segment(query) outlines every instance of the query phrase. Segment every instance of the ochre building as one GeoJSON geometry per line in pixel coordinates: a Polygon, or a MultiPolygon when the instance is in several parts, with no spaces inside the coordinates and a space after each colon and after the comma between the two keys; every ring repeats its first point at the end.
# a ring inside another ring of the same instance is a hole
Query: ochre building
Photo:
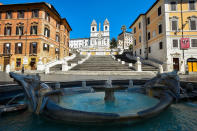
{"type": "Polygon", "coordinates": [[[132,24],[130,27],[133,31],[134,37],[134,55],[147,59],[157,62],[162,64],[164,69],[167,71],[178,70],[176,71],[184,72],[188,70],[190,72],[197,72],[197,0],[157,0],[145,14],[140,14],[136,20],[132,24]],[[186,41],[187,47],[183,49],[181,46],[182,37],[186,41]]]}
{"type": "Polygon", "coordinates": [[[5,71],[7,65],[10,65],[11,71],[15,71],[21,70],[24,65],[25,70],[36,70],[38,61],[41,60],[45,64],[49,62],[53,61],[57,59],[62,59],[69,55],[69,49],[68,45],[70,37],[70,31],[72,30],[69,24],[65,18],[62,18],[53,6],[45,2],[37,3],[14,4],[6,5],[0,4],[0,71],[5,71]]]}

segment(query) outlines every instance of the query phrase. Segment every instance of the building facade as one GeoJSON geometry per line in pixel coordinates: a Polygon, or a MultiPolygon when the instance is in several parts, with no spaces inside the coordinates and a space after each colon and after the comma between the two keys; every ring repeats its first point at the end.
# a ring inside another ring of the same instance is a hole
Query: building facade
{"type": "Polygon", "coordinates": [[[110,46],[110,25],[108,20],[106,19],[104,22],[103,27],[103,31],[101,31],[101,25],[99,22],[99,31],[97,28],[97,24],[95,20],[92,21],[91,25],[90,40],[90,47],[93,48],[109,48],[110,46]]]}
{"type": "Polygon", "coordinates": [[[117,43],[118,41],[117,46],[117,48],[120,49],[127,49],[128,50],[133,44],[133,36],[131,32],[127,32],[123,33],[123,32],[119,34],[117,38],[117,43]],[[124,46],[123,44],[124,42],[124,46]]]}
{"type": "MultiPolygon", "coordinates": [[[[92,55],[109,55],[111,54],[110,45],[110,24],[108,20],[109,19],[105,19],[104,23],[103,24],[103,30],[101,30],[101,23],[99,23],[99,29],[97,23],[94,19],[92,22],[90,28],[90,38],[85,38],[71,39],[69,43],[69,47],[72,49],[78,49],[82,55],[87,55],[89,52],[92,55]]],[[[116,52],[115,52],[116,54],[118,53],[116,52]]]]}
{"type": "Polygon", "coordinates": [[[90,45],[90,39],[88,38],[81,38],[77,39],[70,39],[69,44],[69,48],[74,49],[84,48],[88,48],[90,45]]]}
{"type": "Polygon", "coordinates": [[[187,68],[189,72],[197,72],[197,0],[157,0],[148,11],[144,14],[139,15],[139,17],[133,22],[131,26],[134,36],[134,55],[162,63],[165,70],[169,71],[176,70],[184,73],[187,68]],[[184,43],[186,46],[184,47],[184,43]]]}
{"type": "Polygon", "coordinates": [[[5,5],[1,4],[0,7],[0,70],[5,71],[7,65],[10,65],[12,71],[21,70],[23,65],[24,65],[25,70],[36,70],[38,61],[41,60],[45,64],[56,59],[63,59],[64,57],[69,55],[69,49],[68,45],[70,37],[71,28],[65,18],[62,18],[53,6],[44,2],[39,3],[15,4],[5,5]]]}

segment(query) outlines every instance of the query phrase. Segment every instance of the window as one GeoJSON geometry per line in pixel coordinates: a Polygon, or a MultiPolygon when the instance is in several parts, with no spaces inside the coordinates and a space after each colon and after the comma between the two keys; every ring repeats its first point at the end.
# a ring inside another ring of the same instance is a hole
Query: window
{"type": "Polygon", "coordinates": [[[22,54],[22,47],[23,49],[22,45],[23,47],[22,43],[16,43],[15,46],[15,54],[22,54]]]}
{"type": "Polygon", "coordinates": [[[162,12],[161,7],[161,5],[158,9],[158,16],[160,16],[162,12]]]}
{"type": "Polygon", "coordinates": [[[197,47],[197,39],[191,39],[191,43],[192,47],[197,47]]]}
{"type": "Polygon", "coordinates": [[[7,11],[6,14],[6,19],[11,19],[12,17],[12,11],[7,11]]]}
{"type": "Polygon", "coordinates": [[[44,36],[46,37],[50,37],[50,30],[47,28],[45,28],[44,31],[44,36]]]}
{"type": "Polygon", "coordinates": [[[16,61],[16,67],[21,67],[21,58],[17,58],[16,61]]]}
{"type": "Polygon", "coordinates": [[[11,44],[10,43],[6,43],[5,42],[4,47],[3,53],[6,55],[10,54],[10,50],[11,46],[10,48],[11,44]]]}
{"type": "Polygon", "coordinates": [[[159,34],[163,33],[162,32],[162,24],[161,24],[158,26],[159,30],[159,34]]]}
{"type": "Polygon", "coordinates": [[[12,30],[11,26],[6,26],[4,29],[4,35],[11,35],[11,30],[12,30]]]}
{"type": "Polygon", "coordinates": [[[45,20],[49,22],[50,22],[50,17],[49,13],[45,12],[45,20]]]}
{"type": "Polygon", "coordinates": [[[56,28],[59,29],[60,29],[60,23],[58,22],[56,22],[56,28]]]}
{"type": "Polygon", "coordinates": [[[59,54],[59,48],[55,48],[55,54],[59,54]]]}
{"type": "Polygon", "coordinates": [[[16,29],[16,35],[21,35],[19,36],[23,35],[23,32],[24,26],[17,26],[16,29]]]}
{"type": "Polygon", "coordinates": [[[148,40],[150,40],[151,36],[150,32],[148,32],[148,40]]]}
{"type": "Polygon", "coordinates": [[[134,41],[135,47],[136,45],[136,38],[134,41]]]}
{"type": "Polygon", "coordinates": [[[24,12],[25,11],[21,10],[17,12],[17,18],[24,18],[24,12]]]}
{"type": "Polygon", "coordinates": [[[140,56],[142,52],[140,48],[140,56]]]}
{"type": "Polygon", "coordinates": [[[105,43],[106,45],[108,41],[108,40],[106,38],[105,43]]]}
{"type": "Polygon", "coordinates": [[[141,21],[139,24],[139,29],[141,29],[141,21]]]}
{"type": "Polygon", "coordinates": [[[30,54],[37,54],[37,43],[35,42],[31,43],[30,44],[30,54]]]}
{"type": "Polygon", "coordinates": [[[175,39],[173,41],[173,48],[178,48],[178,41],[179,40],[175,39]]]}
{"type": "Polygon", "coordinates": [[[35,9],[36,10],[32,10],[32,18],[38,18],[39,16],[39,10],[35,9]]]}
{"type": "Polygon", "coordinates": [[[93,26],[92,29],[93,32],[95,30],[93,26]]]}
{"type": "Polygon", "coordinates": [[[135,57],[136,55],[136,50],[135,52],[135,57]]]}
{"type": "Polygon", "coordinates": [[[156,35],[156,31],[154,30],[152,34],[152,37],[155,37],[156,35]]]}
{"type": "Polygon", "coordinates": [[[162,50],[163,48],[163,42],[160,42],[159,45],[159,49],[162,50]]]}
{"type": "Polygon", "coordinates": [[[139,43],[141,43],[141,36],[139,36],[139,43]]]}
{"type": "Polygon", "coordinates": [[[177,31],[178,29],[178,21],[176,20],[172,20],[172,29],[173,31],[177,31]]]}
{"type": "Polygon", "coordinates": [[[60,42],[60,37],[57,33],[56,36],[56,42],[60,42]]]}
{"type": "Polygon", "coordinates": [[[2,12],[0,12],[0,20],[1,18],[2,12]]]}
{"type": "Polygon", "coordinates": [[[49,51],[49,45],[44,43],[43,46],[43,51],[49,51]]]}
{"type": "Polygon", "coordinates": [[[190,22],[190,30],[197,30],[197,19],[191,19],[190,22]]]}
{"type": "Polygon", "coordinates": [[[150,17],[148,17],[147,20],[147,25],[151,24],[150,23],[150,17]]]}
{"type": "Polygon", "coordinates": [[[37,25],[32,25],[31,27],[30,34],[33,35],[37,35],[37,25]]]}
{"type": "Polygon", "coordinates": [[[171,2],[171,11],[176,11],[177,10],[177,6],[176,2],[171,2]]]}
{"type": "Polygon", "coordinates": [[[196,6],[195,2],[196,1],[189,1],[189,10],[195,10],[195,4],[196,6]]]}
{"type": "Polygon", "coordinates": [[[105,26],[105,30],[108,30],[108,28],[109,27],[105,26]]]}
{"type": "Polygon", "coordinates": [[[136,33],[136,26],[134,29],[134,33],[136,33]]]}
{"type": "Polygon", "coordinates": [[[149,53],[151,53],[151,47],[148,48],[149,53]]]}

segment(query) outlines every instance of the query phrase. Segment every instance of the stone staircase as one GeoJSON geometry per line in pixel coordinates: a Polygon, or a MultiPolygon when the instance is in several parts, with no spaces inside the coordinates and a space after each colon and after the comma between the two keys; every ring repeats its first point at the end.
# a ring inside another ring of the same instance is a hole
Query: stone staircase
{"type": "MultiPolygon", "coordinates": [[[[127,58],[125,53],[121,54],[123,55],[116,55],[116,59],[121,59],[121,61],[125,61],[126,64],[132,63],[133,65],[132,69],[135,70],[134,67],[134,66],[136,62],[135,60],[130,60],[127,58]]],[[[155,67],[151,65],[146,64],[142,64],[142,71],[157,71],[159,70],[155,67]]]]}
{"type": "Polygon", "coordinates": [[[91,56],[89,59],[82,64],[77,65],[77,66],[70,70],[77,71],[132,71],[132,69],[128,69],[130,68],[126,65],[124,65],[112,59],[111,56],[91,56]]]}
{"type": "MultiPolygon", "coordinates": [[[[76,63],[77,65],[78,61],[79,61],[86,57],[87,56],[83,56],[79,54],[77,54],[75,58],[71,60],[68,61],[68,65],[71,66],[71,64],[72,64],[76,63]]],[[[50,68],[50,71],[61,71],[62,69],[62,64],[58,64],[50,68]]]]}

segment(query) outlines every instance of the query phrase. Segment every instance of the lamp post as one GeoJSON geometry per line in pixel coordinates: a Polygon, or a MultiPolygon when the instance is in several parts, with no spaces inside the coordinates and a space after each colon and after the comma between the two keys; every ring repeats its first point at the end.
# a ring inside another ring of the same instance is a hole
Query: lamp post
{"type": "MultiPolygon", "coordinates": [[[[181,0],[181,25],[182,35],[182,39],[184,36],[183,32],[184,33],[183,31],[184,29],[183,20],[183,0],[181,0]]],[[[183,61],[184,59],[184,49],[182,49],[183,53],[183,61]]]]}
{"type": "Polygon", "coordinates": [[[124,40],[125,36],[126,26],[124,24],[121,28],[121,29],[123,32],[123,51],[124,49],[124,40]]]}

